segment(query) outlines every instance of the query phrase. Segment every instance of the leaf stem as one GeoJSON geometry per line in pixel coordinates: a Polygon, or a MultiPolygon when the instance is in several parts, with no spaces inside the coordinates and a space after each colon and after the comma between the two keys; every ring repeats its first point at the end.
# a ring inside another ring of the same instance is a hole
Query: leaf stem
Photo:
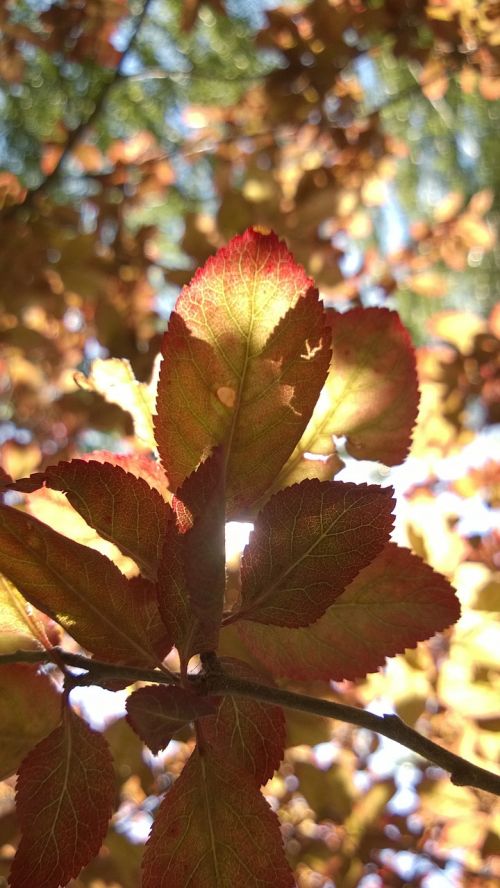
{"type": "MultiPolygon", "coordinates": [[[[500,776],[489,771],[445,749],[409,726],[394,714],[379,715],[351,706],[249,681],[229,675],[218,669],[188,677],[199,694],[227,695],[238,697],[248,697],[263,702],[346,722],[382,735],[400,744],[450,773],[451,781],[456,785],[474,787],[500,796],[500,776]]],[[[114,678],[131,682],[142,681],[164,684],[176,684],[180,678],[170,672],[106,663],[54,647],[51,651],[38,650],[30,651],[19,650],[8,654],[0,654],[0,665],[16,663],[49,664],[62,663],[66,666],[84,669],[88,675],[75,677],[79,684],[101,684],[114,678]]]]}

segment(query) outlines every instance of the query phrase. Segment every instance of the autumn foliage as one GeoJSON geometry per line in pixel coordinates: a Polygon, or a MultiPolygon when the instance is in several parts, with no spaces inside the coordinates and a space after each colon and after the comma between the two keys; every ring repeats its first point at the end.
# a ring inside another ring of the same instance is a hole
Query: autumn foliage
{"type": "MultiPolygon", "coordinates": [[[[277,769],[284,751],[283,710],[250,700],[200,696],[189,682],[194,656],[222,656],[217,667],[237,676],[327,681],[360,678],[391,656],[448,627],[461,612],[453,588],[416,555],[390,542],[394,502],[391,488],[331,480],[342,464],[332,449],[335,436],[346,435],[348,451],[390,464],[402,458],[409,445],[418,403],[413,348],[396,314],[385,309],[357,309],[346,316],[325,310],[311,281],[274,233],[250,228],[207,261],[181,293],[164,337],[154,426],[161,466],[145,456],[116,459],[112,454],[62,463],[6,486],[27,495],[41,488],[61,491],[86,522],[136,563],[139,573],[127,577],[107,556],[61,534],[23,509],[1,505],[0,568],[12,585],[12,603],[27,600],[97,658],[111,664],[163,669],[163,660],[175,646],[180,670],[171,688],[152,683],[131,692],[127,702],[127,723],[155,754],[184,726],[194,722],[197,743],[181,775],[159,808],[144,857],[142,884],[145,888],[191,885],[294,885],[293,877],[283,854],[278,823],[258,789],[277,769]],[[227,601],[224,538],[226,519],[251,519],[255,526],[242,556],[238,597],[227,601]]],[[[5,686],[12,698],[37,681],[36,711],[43,712],[38,734],[10,751],[12,770],[19,765],[17,804],[22,836],[9,876],[12,888],[65,885],[97,853],[113,809],[115,794],[112,759],[105,740],[67,705],[72,679],[67,677],[56,716],[53,684],[26,665],[10,667],[5,686]]],[[[40,626],[31,642],[49,646],[40,626]]]]}
{"type": "Polygon", "coordinates": [[[500,874],[500,820],[494,806],[500,745],[500,676],[498,652],[500,344],[498,118],[500,111],[500,13],[496,0],[296,0],[291,4],[211,0],[5,0],[0,12],[0,882],[39,888],[136,888],[140,885],[296,884],[300,888],[434,888],[444,877],[468,888],[495,888],[500,874]]]}

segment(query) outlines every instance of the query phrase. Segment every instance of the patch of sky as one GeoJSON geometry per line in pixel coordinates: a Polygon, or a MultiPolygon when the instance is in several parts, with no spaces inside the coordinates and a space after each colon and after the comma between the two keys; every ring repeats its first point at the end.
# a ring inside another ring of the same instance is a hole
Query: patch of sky
{"type": "Polygon", "coordinates": [[[127,449],[122,439],[117,434],[109,434],[95,429],[89,428],[80,433],[77,437],[76,442],[76,450],[85,453],[90,453],[94,451],[103,450],[115,453],[128,453],[127,449]]]}
{"type": "Polygon", "coordinates": [[[241,19],[251,28],[257,30],[263,28],[266,22],[266,11],[277,8],[280,4],[280,0],[226,0],[226,7],[228,16],[241,19]]]}

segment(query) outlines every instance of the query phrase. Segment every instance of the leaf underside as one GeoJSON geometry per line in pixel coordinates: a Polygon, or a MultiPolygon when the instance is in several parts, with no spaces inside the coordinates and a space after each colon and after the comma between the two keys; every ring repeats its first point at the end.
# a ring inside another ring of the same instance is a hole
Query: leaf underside
{"type": "Polygon", "coordinates": [[[363,569],[346,590],[316,622],[304,628],[288,629],[243,621],[235,624],[235,628],[249,650],[275,675],[298,680],[336,680],[360,678],[382,666],[386,658],[395,655],[443,630],[456,621],[460,614],[460,607],[455,593],[449,582],[408,550],[389,543],[370,565],[363,569]]]}

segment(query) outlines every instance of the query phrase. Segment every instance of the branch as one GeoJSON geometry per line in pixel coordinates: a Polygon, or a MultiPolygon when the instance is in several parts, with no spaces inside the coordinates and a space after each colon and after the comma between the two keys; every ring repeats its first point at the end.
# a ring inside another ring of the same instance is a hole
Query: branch
{"type": "Polygon", "coordinates": [[[13,212],[24,209],[32,203],[36,196],[42,193],[57,179],[66,160],[81,140],[89,128],[95,123],[105,106],[111,90],[121,78],[124,65],[134,45],[147,13],[151,0],[144,0],[143,6],[136,18],[130,37],[110,78],[103,86],[89,115],[70,131],[61,154],[53,170],[35,187],[29,191],[25,201],[21,204],[10,206],[3,215],[5,219],[13,212]]]}
{"type": "MultiPolygon", "coordinates": [[[[207,661],[208,672],[189,676],[190,683],[201,694],[226,695],[237,697],[246,697],[271,704],[349,723],[382,735],[400,744],[450,773],[451,781],[457,785],[474,787],[500,796],[500,776],[478,766],[443,748],[407,725],[397,715],[389,714],[381,716],[350,706],[331,701],[316,698],[230,676],[221,670],[217,661],[213,667],[207,661]]],[[[86,670],[86,676],[72,676],[75,685],[104,684],[112,679],[131,682],[142,681],[164,684],[178,683],[179,678],[170,672],[109,664],[57,648],[51,650],[19,651],[8,654],[0,654],[0,665],[16,663],[51,664],[58,665],[62,662],[67,666],[86,670]]]]}

